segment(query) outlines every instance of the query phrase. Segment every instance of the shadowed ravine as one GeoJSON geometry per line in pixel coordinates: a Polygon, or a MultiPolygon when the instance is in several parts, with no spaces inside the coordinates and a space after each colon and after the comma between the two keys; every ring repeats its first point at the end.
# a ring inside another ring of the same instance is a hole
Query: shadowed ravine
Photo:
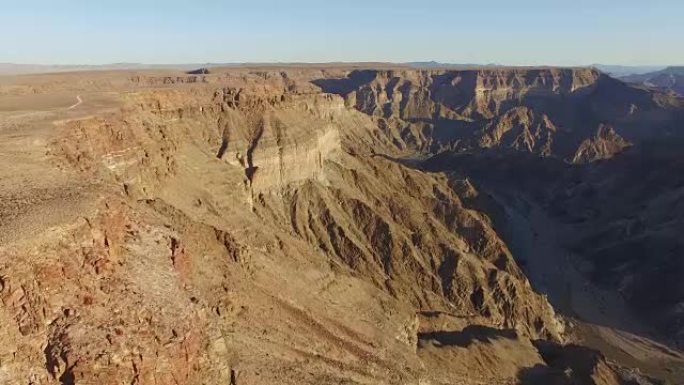
{"type": "MultiPolygon", "coordinates": [[[[615,351],[623,350],[628,355],[650,354],[654,361],[660,360],[671,369],[659,374],[674,377],[684,374],[684,354],[655,340],[668,341],[667,336],[643,324],[622,297],[613,291],[599,287],[590,280],[590,267],[587,267],[587,262],[567,248],[562,246],[563,234],[567,237],[572,228],[550,218],[539,205],[522,196],[510,195],[504,192],[499,194],[488,191],[505,210],[509,224],[510,244],[523,269],[534,287],[540,292],[548,295],[550,301],[559,312],[569,317],[574,322],[581,323],[581,333],[587,333],[588,345],[605,353],[611,359],[621,358],[615,351]],[[585,265],[585,272],[581,271],[581,265],[585,265]]],[[[650,365],[646,364],[641,367],[648,372],[650,365]]]]}
{"type": "MultiPolygon", "coordinates": [[[[580,225],[564,222],[547,211],[548,204],[541,203],[539,191],[531,187],[518,187],[516,183],[506,184],[501,182],[509,177],[503,169],[488,175],[478,170],[473,171],[475,185],[491,201],[487,206],[497,229],[507,242],[516,260],[535,289],[546,296],[557,311],[566,318],[570,333],[580,342],[603,353],[610,359],[619,362],[626,362],[657,378],[669,379],[675,383],[684,375],[684,356],[674,340],[657,328],[646,324],[643,317],[619,294],[609,288],[600,286],[592,281],[593,267],[591,262],[568,246],[575,237],[580,225]]],[[[445,166],[444,159],[424,161],[419,167],[427,166],[432,172],[445,166]]],[[[546,371],[533,369],[521,374],[525,381],[541,381],[536,376],[546,371]]],[[[468,173],[469,161],[463,165],[455,167],[458,175],[468,173]]],[[[489,167],[497,167],[492,159],[483,158],[482,162],[489,163],[489,167]]]]}

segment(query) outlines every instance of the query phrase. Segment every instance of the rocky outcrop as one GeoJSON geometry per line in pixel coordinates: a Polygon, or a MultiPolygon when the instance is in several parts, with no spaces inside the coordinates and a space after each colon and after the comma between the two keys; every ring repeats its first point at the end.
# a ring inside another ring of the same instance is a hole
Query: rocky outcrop
{"type": "Polygon", "coordinates": [[[589,92],[599,77],[599,73],[592,70],[567,70],[551,69],[529,70],[503,69],[499,70],[436,71],[374,71],[371,79],[346,94],[349,104],[366,113],[388,117],[392,115],[407,120],[446,118],[459,115],[491,117],[505,111],[512,101],[537,97],[547,98],[579,92],[589,92]]]}
{"type": "MultiPolygon", "coordinates": [[[[464,207],[459,197],[451,190],[444,177],[425,175],[381,158],[346,160],[342,165],[332,165],[326,172],[331,187],[326,187],[310,182],[286,195],[283,214],[297,235],[327,254],[355,275],[362,276],[397,297],[409,301],[418,312],[441,312],[499,327],[518,329],[523,335],[557,339],[562,335],[562,326],[556,319],[553,311],[542,298],[531,292],[529,285],[506,247],[493,230],[486,216],[464,207]],[[382,185],[375,184],[382,179],[382,185]]],[[[271,212],[278,203],[264,196],[265,207],[271,212]]]]}
{"type": "Polygon", "coordinates": [[[340,114],[344,108],[341,100],[329,96],[317,95],[306,96],[290,94],[277,96],[269,101],[243,90],[221,90],[216,96],[222,102],[218,120],[221,133],[221,145],[216,156],[230,164],[243,167],[250,186],[255,193],[273,188],[284,188],[289,184],[312,179],[323,179],[323,162],[334,159],[341,149],[340,134],[334,122],[335,116],[340,114]],[[306,125],[308,129],[303,129],[302,125],[306,125]]]}
{"type": "Polygon", "coordinates": [[[573,163],[590,163],[598,160],[609,159],[623,151],[632,144],[626,141],[619,135],[615,131],[612,127],[601,125],[598,129],[595,136],[582,142],[577,151],[573,159],[573,163]]]}
{"type": "Polygon", "coordinates": [[[140,223],[126,203],[113,199],[102,207],[98,217],[81,220],[69,227],[52,231],[33,240],[34,251],[28,251],[20,245],[0,248],[4,286],[2,291],[3,305],[0,313],[4,322],[3,340],[10,344],[3,347],[3,383],[9,383],[72,384],[113,381],[118,378],[133,383],[200,383],[199,372],[206,379],[225,382],[219,363],[224,357],[210,349],[212,333],[218,333],[208,323],[208,316],[192,301],[178,281],[170,260],[173,251],[170,246],[177,235],[158,225],[140,223]]]}
{"type": "MultiPolygon", "coordinates": [[[[575,108],[557,110],[564,103],[592,108],[584,98],[601,92],[603,77],[591,70],[356,71],[339,81],[340,70],[287,71],[249,70],[233,73],[212,70],[211,75],[127,75],[111,83],[124,88],[118,109],[57,121],[48,142],[48,162],[99,184],[92,196],[94,210],[82,212],[79,219],[0,246],[0,299],[1,340],[10,342],[0,349],[0,379],[9,384],[77,384],[124,382],[134,384],[202,384],[477,383],[525,383],[524,368],[556,376],[558,367],[532,341],[566,341],[565,326],[545,297],[534,290],[484,209],[489,199],[466,176],[412,168],[421,157],[444,149],[505,149],[559,158],[581,138],[569,123],[575,108]],[[320,92],[310,81],[336,91],[339,95],[320,92]],[[455,360],[467,364],[452,371],[455,360]]],[[[610,385],[612,369],[597,358],[591,362],[610,385]]],[[[602,131],[595,142],[612,137],[602,131]]],[[[602,143],[587,145],[603,151],[602,143]]]]}
{"type": "MultiPolygon", "coordinates": [[[[70,313],[46,328],[21,315],[20,330],[36,330],[49,343],[43,354],[48,363],[41,375],[57,381],[89,382],[116,376],[140,383],[179,381],[252,383],[264,367],[281,381],[306,381],[293,372],[323,365],[314,373],[377,379],[394,383],[393,376],[416,378],[425,376],[416,358],[417,323],[423,314],[441,313],[494,328],[511,328],[525,338],[562,340],[563,326],[545,299],[534,292],[484,214],[465,207],[444,176],[422,173],[373,153],[397,150],[368,115],[346,108],[343,97],[292,90],[282,77],[258,74],[251,80],[263,86],[230,85],[219,88],[201,85],[185,90],[155,90],[128,94],[120,112],[60,123],[61,135],[51,144],[51,156],[65,168],[78,168],[83,175],[100,178],[115,186],[107,200],[119,199],[127,215],[119,234],[88,217],[101,245],[111,251],[94,260],[93,280],[105,273],[120,286],[90,293],[86,302],[99,305],[103,313],[70,313]],[[274,348],[274,357],[260,354],[265,337],[269,344],[296,346],[296,356],[307,357],[308,365],[288,363],[283,348],[274,348]],[[365,310],[372,323],[359,324],[354,313],[332,317],[352,305],[365,310]],[[122,298],[117,306],[139,308],[113,319],[100,318],[102,314],[119,314],[111,305],[115,294],[122,298]],[[251,318],[247,307],[258,309],[254,316],[271,318],[273,322],[251,318]],[[310,292],[312,284],[325,294],[322,299],[310,292]],[[339,302],[340,291],[358,293],[339,302]],[[297,342],[306,333],[314,333],[312,346],[310,338],[297,342]]],[[[82,276],[66,298],[76,302],[89,286],[82,276]]],[[[50,260],[59,260],[64,254],[47,251],[50,260]]],[[[58,304],[47,291],[40,300],[58,304]]],[[[7,278],[8,291],[14,292],[14,282],[7,278]]],[[[7,276],[22,275],[7,268],[7,276]]]]}
{"type": "Polygon", "coordinates": [[[487,124],[483,129],[479,145],[484,148],[497,147],[504,147],[526,152],[535,153],[546,156],[554,155],[553,139],[558,130],[548,116],[538,114],[526,107],[518,107],[508,111],[500,117],[487,124]]]}
{"type": "MultiPolygon", "coordinates": [[[[350,73],[347,78],[336,81],[328,79],[315,82],[325,91],[343,95],[348,105],[373,117],[397,147],[429,154],[447,150],[469,152],[485,148],[523,151],[572,161],[578,151],[586,152],[596,127],[602,124],[610,125],[615,132],[629,142],[644,140],[667,133],[672,134],[681,120],[682,100],[643,90],[632,88],[593,69],[541,69],[436,70],[414,71],[362,71],[350,73]]],[[[613,143],[611,147],[620,147],[621,143],[613,143]]],[[[611,151],[602,151],[607,157],[611,151]]]]}
{"type": "MultiPolygon", "coordinates": [[[[378,141],[354,125],[362,118],[372,127],[368,118],[344,108],[343,99],[327,95],[265,94],[249,89],[226,88],[210,94],[197,94],[191,100],[176,92],[134,95],[118,123],[90,122],[96,126],[83,126],[84,122],[69,123],[64,140],[55,144],[55,153],[86,169],[102,165],[122,183],[127,194],[153,199],[166,195],[177,179],[187,177],[188,156],[217,158],[215,168],[227,168],[216,177],[231,178],[238,191],[210,193],[241,198],[259,217],[269,218],[265,223],[285,223],[281,231],[292,231],[307,243],[345,265],[356,274],[383,289],[412,303],[418,311],[460,311],[465,315],[487,319],[493,325],[515,328],[532,337],[560,338],[562,331],[547,303],[533,293],[505,246],[491,228],[486,217],[463,207],[457,195],[437,176],[427,176],[379,157],[352,155],[367,150],[363,138],[369,142],[378,141]],[[430,226],[425,229],[425,213],[429,213],[430,226]],[[406,202],[397,203],[397,190],[406,202]]],[[[208,199],[226,199],[219,195],[208,199]]]]}

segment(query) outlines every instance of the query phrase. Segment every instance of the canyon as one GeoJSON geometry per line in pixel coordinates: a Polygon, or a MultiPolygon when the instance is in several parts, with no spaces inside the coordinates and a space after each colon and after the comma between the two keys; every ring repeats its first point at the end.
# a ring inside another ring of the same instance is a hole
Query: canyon
{"type": "Polygon", "coordinates": [[[83,72],[0,76],[0,349],[0,382],[8,384],[421,384],[630,384],[684,384],[684,324],[683,193],[684,99],[670,93],[630,85],[590,68],[410,68],[400,65],[269,65],[184,72],[170,69],[83,72]]]}

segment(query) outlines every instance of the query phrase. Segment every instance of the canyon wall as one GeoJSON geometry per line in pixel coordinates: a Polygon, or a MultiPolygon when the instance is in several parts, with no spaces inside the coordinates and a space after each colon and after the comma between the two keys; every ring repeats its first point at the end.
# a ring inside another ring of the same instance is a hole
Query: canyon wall
{"type": "MultiPolygon", "coordinates": [[[[512,384],[554,378],[618,385],[618,376],[599,353],[565,348],[566,325],[543,296],[534,290],[484,209],[489,198],[465,176],[415,168],[415,161],[443,150],[508,149],[561,158],[576,156],[578,164],[617,155],[632,141],[628,107],[616,106],[614,130],[600,125],[598,116],[580,129],[573,114],[590,110],[605,84],[620,87],[593,70],[535,70],[447,71],[248,71],[175,82],[164,76],[111,80],[121,87],[118,106],[98,113],[55,121],[45,150],[52,166],[96,183],[91,210],[79,212],[79,219],[0,246],[0,281],[2,341],[11,341],[0,350],[0,378],[7,384],[67,384],[124,383],[139,384],[298,384],[379,383],[396,384],[493,383],[512,384]],[[572,359],[577,354],[589,357],[588,364],[572,359]],[[577,369],[568,379],[565,368],[577,369]]],[[[632,113],[652,119],[670,116],[672,106],[634,91],[636,97],[648,99],[632,113]]]]}

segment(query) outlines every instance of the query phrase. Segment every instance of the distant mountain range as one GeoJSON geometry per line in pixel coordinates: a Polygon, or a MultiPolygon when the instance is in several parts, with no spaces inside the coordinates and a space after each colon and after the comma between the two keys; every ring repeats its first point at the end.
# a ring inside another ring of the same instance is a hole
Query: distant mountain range
{"type": "Polygon", "coordinates": [[[665,68],[665,65],[653,66],[633,66],[615,65],[593,64],[592,67],[596,68],[602,72],[614,77],[622,77],[632,75],[638,75],[661,70],[665,68]]]}
{"type": "MultiPolygon", "coordinates": [[[[604,73],[614,77],[622,77],[632,75],[639,75],[657,71],[664,69],[666,65],[638,66],[612,65],[595,64],[578,67],[592,67],[597,69],[604,73]]],[[[510,65],[491,63],[487,64],[465,63],[448,63],[433,61],[427,61],[423,62],[408,62],[402,64],[417,68],[429,69],[432,68],[456,68],[463,69],[488,67],[486,68],[497,67],[511,67],[510,65]]],[[[538,66],[541,67],[563,67],[561,66],[538,66]]]]}
{"type": "MultiPolygon", "coordinates": [[[[640,66],[610,65],[595,64],[578,67],[593,67],[613,77],[619,78],[632,75],[640,75],[657,71],[662,70],[667,67],[664,65],[640,66]]],[[[457,69],[504,67],[512,67],[509,65],[493,63],[487,64],[461,63],[448,63],[433,61],[427,61],[423,62],[408,62],[402,64],[412,67],[421,69],[442,68],[459,68],[457,69]]],[[[533,66],[536,67],[560,67],[558,66],[533,66]]]]}
{"type": "Polygon", "coordinates": [[[681,96],[684,96],[684,66],[672,66],[661,70],[643,74],[639,74],[622,77],[621,80],[634,84],[638,84],[644,86],[674,93],[681,96]]]}

